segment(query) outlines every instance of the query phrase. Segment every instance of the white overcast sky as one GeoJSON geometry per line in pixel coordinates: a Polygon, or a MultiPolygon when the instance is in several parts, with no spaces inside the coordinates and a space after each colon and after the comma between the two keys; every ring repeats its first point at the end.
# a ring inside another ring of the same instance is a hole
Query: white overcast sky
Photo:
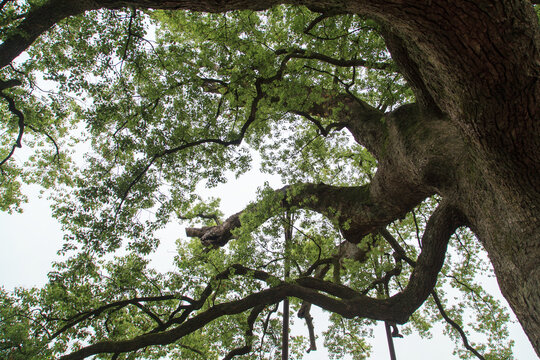
{"type": "MultiPolygon", "coordinates": [[[[0,285],[9,290],[19,286],[26,287],[43,285],[47,280],[47,274],[51,269],[51,262],[57,258],[56,252],[61,246],[63,234],[58,223],[52,217],[47,199],[38,199],[38,187],[30,187],[28,191],[30,202],[24,205],[24,213],[17,214],[0,213],[0,285]]],[[[264,181],[269,181],[271,186],[280,187],[279,179],[261,175],[255,169],[237,179],[231,176],[230,182],[217,188],[206,190],[206,196],[222,197],[222,211],[226,214],[231,214],[240,210],[251,200],[255,199],[257,187],[262,185],[264,181]]],[[[453,345],[438,327],[432,339],[428,340],[415,336],[408,336],[402,339],[394,339],[398,360],[448,360],[459,359],[452,354],[453,345]]],[[[172,259],[175,253],[175,239],[185,236],[181,225],[173,225],[161,234],[161,243],[154,260],[153,265],[160,271],[171,270],[172,259]]],[[[520,360],[531,360],[538,359],[520,326],[517,322],[511,326],[511,336],[515,341],[515,359],[520,360]]],[[[381,322],[375,330],[374,350],[370,359],[381,360],[389,358],[384,326],[381,322]]],[[[321,337],[318,341],[319,350],[306,355],[305,360],[320,360],[328,358],[323,348],[321,337]]],[[[315,325],[318,331],[324,331],[325,316],[319,311],[313,313],[315,325]]],[[[307,334],[303,321],[296,319],[296,324],[293,328],[293,332],[307,334]]],[[[501,297],[494,279],[485,286],[495,291],[497,296],[501,297]]]]}

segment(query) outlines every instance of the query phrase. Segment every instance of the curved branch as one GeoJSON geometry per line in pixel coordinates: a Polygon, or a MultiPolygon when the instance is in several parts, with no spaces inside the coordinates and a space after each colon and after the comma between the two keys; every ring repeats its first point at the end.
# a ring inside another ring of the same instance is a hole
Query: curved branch
{"type": "Polygon", "coordinates": [[[68,323],[51,335],[50,340],[52,340],[58,336],[62,333],[71,328],[79,323],[92,317],[98,316],[105,311],[109,309],[116,308],[121,308],[130,305],[136,305],[142,302],[148,302],[163,301],[175,299],[185,300],[185,299],[176,295],[164,295],[166,296],[148,297],[143,297],[135,298],[113,302],[102,306],[96,309],[84,312],[76,315],[70,319],[68,323]]]}
{"type": "Polygon", "coordinates": [[[40,130],[29,124],[25,125],[31,130],[38,134],[42,134],[46,136],[48,138],[55,148],[55,154],[52,160],[59,159],[60,155],[60,149],[55,139],[48,132],[41,130],[40,130]]]}
{"type": "MultiPolygon", "coordinates": [[[[428,220],[422,239],[423,246],[406,288],[400,293],[395,295],[390,298],[399,303],[404,301],[410,307],[409,310],[411,314],[427,299],[435,285],[438,273],[442,267],[444,260],[449,239],[458,227],[466,224],[466,220],[460,211],[450,204],[443,201],[438,206],[428,220]]],[[[395,321],[398,323],[403,323],[403,321],[395,321]]]]}
{"type": "Polygon", "coordinates": [[[244,138],[249,128],[256,119],[259,102],[264,98],[265,94],[262,88],[263,85],[268,84],[281,79],[285,70],[287,63],[291,58],[290,56],[286,56],[281,62],[279,68],[273,76],[269,77],[261,77],[257,78],[254,85],[256,90],[256,94],[251,103],[248,117],[236,137],[230,140],[224,140],[219,138],[207,139],[203,139],[184,144],[174,147],[165,150],[152,156],[149,162],[144,166],[143,170],[139,172],[129,184],[126,190],[122,196],[116,210],[117,215],[131,190],[143,177],[157,160],[163,157],[174,154],[183,150],[205,144],[218,144],[226,147],[234,145],[240,145],[244,138]]]}
{"type": "MultiPolygon", "coordinates": [[[[304,276],[310,275],[317,268],[313,278],[319,279],[323,279],[330,268],[330,264],[333,264],[335,273],[337,273],[336,267],[340,268],[342,259],[351,259],[356,261],[363,262],[367,259],[367,253],[371,250],[367,249],[361,249],[356,245],[346,241],[340,244],[337,248],[337,254],[333,256],[333,258],[318,260],[307,270],[304,276]],[[320,267],[324,264],[327,266],[320,267]]],[[[313,318],[310,313],[312,303],[304,301],[297,313],[298,317],[305,320],[308,330],[310,345],[306,353],[317,350],[315,333],[314,331],[313,318]]],[[[367,294],[365,291],[363,295],[367,294]]]]}
{"type": "Polygon", "coordinates": [[[319,130],[321,135],[325,136],[325,137],[329,135],[330,131],[334,129],[339,130],[344,129],[342,128],[346,127],[346,123],[342,122],[328,124],[325,128],[321,123],[321,122],[310,115],[309,113],[301,111],[293,111],[294,114],[301,116],[305,118],[314,124],[319,130]]]}
{"type": "MultiPolygon", "coordinates": [[[[461,326],[451,319],[446,312],[435,290],[432,290],[431,294],[441,315],[447,323],[451,325],[460,335],[465,348],[473,353],[477,358],[481,360],[485,360],[485,358],[474,348],[469,344],[468,339],[466,335],[461,326]]],[[[389,232],[385,229],[381,229],[379,232],[391,246],[401,259],[405,260],[408,264],[415,268],[416,262],[407,256],[405,250],[389,232]]]]}
{"type": "MultiPolygon", "coordinates": [[[[306,108],[291,107],[288,111],[291,113],[302,116],[315,125],[323,136],[327,136],[331,130],[335,129],[339,130],[346,128],[353,136],[356,142],[363,146],[377,158],[383,155],[384,144],[387,143],[388,131],[387,119],[385,119],[388,115],[365,102],[356,96],[349,92],[346,85],[344,85],[346,93],[334,93],[323,89],[318,101],[306,108]],[[316,118],[327,118],[331,116],[339,120],[325,126],[316,118]]],[[[314,91],[310,88],[305,88],[304,91],[307,95],[314,91]]]]}
{"type": "MultiPolygon", "coordinates": [[[[312,278],[301,278],[289,283],[282,282],[278,285],[247,296],[245,298],[216,305],[207,310],[188,319],[177,327],[166,331],[146,334],[125,341],[105,341],[88,346],[61,358],[65,360],[80,359],[100,353],[116,353],[133,351],[147,346],[169,344],[203,327],[210,322],[222,316],[237,314],[259,306],[264,306],[276,303],[287,297],[296,297],[348,318],[362,317],[399,323],[405,323],[412,313],[423,303],[433,290],[437,276],[442,266],[449,238],[457,228],[465,223],[461,213],[448,203],[441,203],[433,213],[427,224],[423,239],[423,247],[407,286],[403,292],[386,299],[375,299],[361,295],[356,291],[345,286],[312,278]]],[[[254,278],[269,281],[271,276],[263,271],[249,269],[241,265],[236,265],[217,276],[223,279],[231,275],[234,267],[234,274],[248,274],[254,278]]]]}
{"type": "Polygon", "coordinates": [[[247,324],[248,327],[245,332],[246,344],[245,346],[236,348],[230,351],[222,360],[229,360],[236,356],[244,355],[249,353],[252,349],[253,335],[253,330],[254,324],[256,320],[260,313],[264,310],[265,306],[257,306],[252,309],[248,317],[247,324]]]}
{"type": "Polygon", "coordinates": [[[485,358],[474,348],[469,344],[468,339],[465,333],[459,324],[458,324],[450,318],[444,309],[440,300],[436,292],[432,290],[431,296],[432,296],[441,315],[445,320],[448,323],[459,333],[462,339],[465,348],[473,353],[477,358],[481,360],[485,360],[485,358]]]}
{"type": "Polygon", "coordinates": [[[162,320],[159,317],[159,316],[154,313],[147,307],[143,305],[138,302],[135,302],[134,305],[140,309],[151,318],[159,325],[157,326],[161,326],[164,324],[162,320]]]}
{"type": "Polygon", "coordinates": [[[22,139],[24,132],[25,125],[23,113],[17,108],[15,103],[13,99],[9,96],[0,91],[0,97],[4,98],[8,103],[8,108],[10,112],[18,118],[18,123],[19,131],[15,143],[12,148],[8,155],[0,162],[0,168],[12,157],[14,153],[16,148],[22,148],[22,139]]]}
{"type": "Polygon", "coordinates": [[[420,70],[420,66],[410,53],[409,44],[406,44],[404,40],[397,34],[386,26],[381,26],[379,30],[391,54],[399,69],[407,69],[407,71],[402,72],[404,77],[413,90],[418,103],[424,108],[429,110],[434,113],[441,114],[441,110],[431,95],[425,80],[422,75],[420,70]]]}
{"type": "Polygon", "coordinates": [[[264,10],[283,1],[268,0],[263,3],[250,1],[227,1],[223,2],[209,1],[190,1],[180,0],[170,1],[148,0],[134,0],[130,1],[118,0],[100,0],[80,1],[48,0],[42,5],[34,8],[29,11],[21,22],[11,33],[0,46],[0,69],[6,66],[30,46],[37,38],[45,33],[60,21],[68,17],[82,14],[86,11],[105,8],[113,10],[128,7],[134,7],[142,9],[187,10],[210,12],[224,12],[234,10],[264,10]]]}
{"type": "Polygon", "coordinates": [[[304,318],[308,331],[309,336],[310,346],[307,351],[308,354],[311,351],[315,351],[317,350],[316,339],[313,322],[313,318],[310,313],[311,305],[310,303],[304,303],[306,304],[305,308],[303,303],[302,308],[303,306],[304,310],[300,316],[300,312],[298,313],[298,317],[300,318],[304,318]]]}
{"type": "Polygon", "coordinates": [[[292,49],[279,49],[274,52],[277,55],[287,54],[293,58],[317,60],[339,67],[365,67],[369,69],[382,70],[386,70],[394,72],[398,70],[393,63],[385,62],[380,63],[376,62],[370,62],[363,59],[339,59],[328,56],[321,53],[306,50],[299,48],[294,48],[292,49]]]}
{"type": "Polygon", "coordinates": [[[303,32],[308,35],[309,35],[311,30],[319,23],[323,21],[328,18],[329,18],[339,14],[338,13],[326,10],[327,9],[317,9],[312,7],[311,6],[310,11],[317,12],[321,12],[321,14],[307,25],[303,32]]]}
{"type": "Polygon", "coordinates": [[[215,226],[204,227],[200,228],[186,228],[186,235],[189,237],[199,237],[204,246],[220,247],[224,246],[229,240],[233,238],[232,231],[233,230],[241,226],[240,219],[241,212],[232,215],[223,222],[215,226]]]}
{"type": "Polygon", "coordinates": [[[97,9],[95,1],[77,1],[49,0],[42,5],[34,8],[28,12],[23,20],[5,40],[0,46],[0,69],[6,66],[24,51],[40,36],[46,32],[57,23],[65,18],[82,13],[87,10],[97,9]]]}
{"type": "Polygon", "coordinates": [[[379,230],[379,232],[392,248],[400,259],[405,260],[410,266],[414,267],[416,266],[416,262],[409,257],[407,256],[406,251],[390,233],[389,231],[384,228],[383,228],[379,230]]]}

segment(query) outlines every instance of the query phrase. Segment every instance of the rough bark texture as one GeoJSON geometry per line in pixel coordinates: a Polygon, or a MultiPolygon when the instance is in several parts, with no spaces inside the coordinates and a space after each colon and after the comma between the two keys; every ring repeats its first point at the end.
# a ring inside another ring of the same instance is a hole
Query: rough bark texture
{"type": "MultiPolygon", "coordinates": [[[[294,1],[318,9],[334,9],[370,16],[381,23],[387,45],[399,68],[416,92],[418,103],[405,106],[391,113],[383,114],[350,99],[341,99],[346,105],[342,117],[355,139],[373,152],[379,161],[379,169],[371,185],[358,188],[337,188],[324,185],[305,185],[302,195],[313,194],[321,200],[301,204],[336,220],[341,224],[350,221],[351,226],[343,230],[345,238],[356,243],[366,234],[400,217],[429,195],[438,193],[476,234],[485,247],[493,264],[503,294],[516,314],[536,351],[540,354],[540,227],[540,121],[537,101],[540,97],[539,77],[540,45],[538,21],[530,2],[523,0],[506,0],[498,1],[476,0],[438,1],[406,0],[310,1],[294,1]]],[[[279,1],[123,1],[101,0],[82,2],[52,0],[29,14],[19,27],[25,36],[17,34],[0,45],[0,66],[5,66],[34,41],[37,37],[63,18],[91,9],[124,7],[186,9],[215,12],[236,9],[264,9],[279,1]]],[[[357,315],[369,311],[392,320],[404,321],[403,316],[429,295],[424,285],[416,288],[415,284],[433,282],[433,272],[440,266],[442,259],[432,254],[429,258],[418,259],[418,265],[406,291],[415,295],[405,296],[409,310],[399,314],[391,312],[395,300],[403,311],[403,301],[391,298],[383,308],[374,308],[359,300],[345,309],[357,315]]],[[[319,301],[313,294],[292,286],[270,294],[262,303],[275,301],[281,296],[297,296],[315,304],[319,301]]],[[[432,225],[440,234],[426,232],[425,237],[447,235],[454,230],[455,221],[438,226],[432,225]]],[[[222,233],[214,229],[209,241],[223,236],[216,245],[227,243],[231,228],[222,227],[222,233]]],[[[345,312],[343,305],[329,302],[321,305],[345,312]]],[[[227,224],[238,226],[238,216],[227,224]]],[[[230,310],[216,309],[215,316],[230,310]]],[[[436,223],[438,216],[436,212],[430,221],[436,223]]],[[[300,198],[289,200],[299,206],[300,198]]],[[[149,339],[145,344],[163,343],[149,339]]],[[[237,310],[246,305],[239,303],[237,310]]]]}
{"type": "MultiPolygon", "coordinates": [[[[540,126],[537,102],[539,97],[538,74],[538,29],[536,17],[528,3],[516,1],[504,1],[491,4],[471,1],[460,1],[453,4],[436,3],[424,12],[421,5],[406,7],[399,13],[387,12],[384,16],[392,26],[392,33],[400,33],[400,42],[406,48],[414,66],[404,63],[400,67],[412,79],[418,74],[438,106],[460,130],[460,134],[469,147],[470,162],[463,162],[456,170],[455,193],[441,192],[444,196],[455,196],[474,230],[486,248],[493,264],[502,292],[515,312],[536,351],[540,352],[540,273],[539,213],[540,167],[540,126]]],[[[399,63],[402,48],[389,41],[388,46],[399,63]]]]}

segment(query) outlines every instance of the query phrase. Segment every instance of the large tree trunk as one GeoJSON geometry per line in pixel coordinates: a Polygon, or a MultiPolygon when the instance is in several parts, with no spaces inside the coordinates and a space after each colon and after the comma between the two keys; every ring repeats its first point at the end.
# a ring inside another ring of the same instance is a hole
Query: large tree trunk
{"type": "Polygon", "coordinates": [[[485,247],[492,262],[502,292],[517,316],[536,350],[540,355],[540,216],[540,122],[537,101],[540,97],[538,77],[539,73],[539,47],[538,22],[531,6],[518,1],[501,1],[491,4],[468,0],[428,6],[419,5],[383,15],[392,26],[387,37],[389,47],[394,57],[423,98],[432,99],[459,129],[469,147],[470,163],[460,163],[455,191],[456,202],[467,217],[470,225],[485,247]]]}

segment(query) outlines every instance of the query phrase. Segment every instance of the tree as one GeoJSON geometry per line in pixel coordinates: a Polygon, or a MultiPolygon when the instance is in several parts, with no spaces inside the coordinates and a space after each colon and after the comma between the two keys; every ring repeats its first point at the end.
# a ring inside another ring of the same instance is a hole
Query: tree
{"type": "Polygon", "coordinates": [[[159,356],[168,351],[215,352],[204,336],[232,324],[247,338],[244,346],[232,331],[218,341],[232,349],[228,356],[250,352],[253,332],[267,330],[269,320],[260,325],[257,318],[271,315],[273,305],[290,296],[302,300],[305,312],[311,303],[338,314],[335,322],[360,333],[364,322],[342,320],[364,318],[405,324],[426,301],[457,329],[461,326],[447,315],[435,287],[446,275],[490,307],[479,287],[471,284],[471,248],[479,250],[463,227],[471,229],[487,252],[502,291],[536,350],[540,354],[539,229],[540,168],[538,106],[539,35],[537,14],[529,1],[370,1],[338,2],[301,1],[285,7],[269,1],[103,1],[5,1],[1,1],[3,42],[0,46],[2,110],[4,133],[2,156],[2,208],[14,210],[23,199],[20,182],[40,182],[59,189],[55,211],[69,233],[63,252],[73,255],[58,267],[45,289],[4,296],[4,318],[41,311],[21,325],[38,333],[32,340],[10,325],[5,350],[24,357],[33,351],[64,353],[74,341],[81,349],[63,357],[68,359],[106,353],[114,357],[149,347],[144,356],[159,356]],[[246,143],[261,153],[264,169],[281,174],[288,185],[278,190],[266,189],[256,203],[220,222],[215,203],[198,200],[193,192],[202,180],[211,185],[223,181],[226,171],[241,173],[250,165],[246,143]],[[183,218],[201,218],[207,222],[186,231],[201,240],[180,246],[179,274],[167,277],[150,272],[143,258],[158,244],[152,232],[169,222],[172,212],[183,218]],[[276,246],[276,220],[292,210],[304,219],[289,259],[297,264],[296,280],[283,282],[274,259],[255,245],[276,246]],[[65,150],[68,129],[83,121],[95,152],[81,171],[71,167],[65,150]],[[28,165],[20,167],[11,158],[27,132],[33,133],[38,151],[28,165]],[[56,93],[46,98],[38,96],[38,75],[57,83],[56,93]],[[466,260],[444,263],[448,242],[466,260]],[[121,248],[130,253],[109,263],[100,258],[121,248]],[[418,248],[405,247],[411,233],[418,235],[418,248]],[[149,22],[155,26],[155,41],[148,38],[149,22]],[[85,97],[90,106],[82,106],[70,98],[85,97]],[[341,242],[357,244],[350,253],[341,242]],[[143,219],[141,212],[150,209],[155,213],[143,219]],[[426,222],[418,221],[417,213],[427,214],[426,222]],[[228,280],[239,275],[244,283],[228,280]],[[154,13],[147,9],[175,10],[154,13]]]}

